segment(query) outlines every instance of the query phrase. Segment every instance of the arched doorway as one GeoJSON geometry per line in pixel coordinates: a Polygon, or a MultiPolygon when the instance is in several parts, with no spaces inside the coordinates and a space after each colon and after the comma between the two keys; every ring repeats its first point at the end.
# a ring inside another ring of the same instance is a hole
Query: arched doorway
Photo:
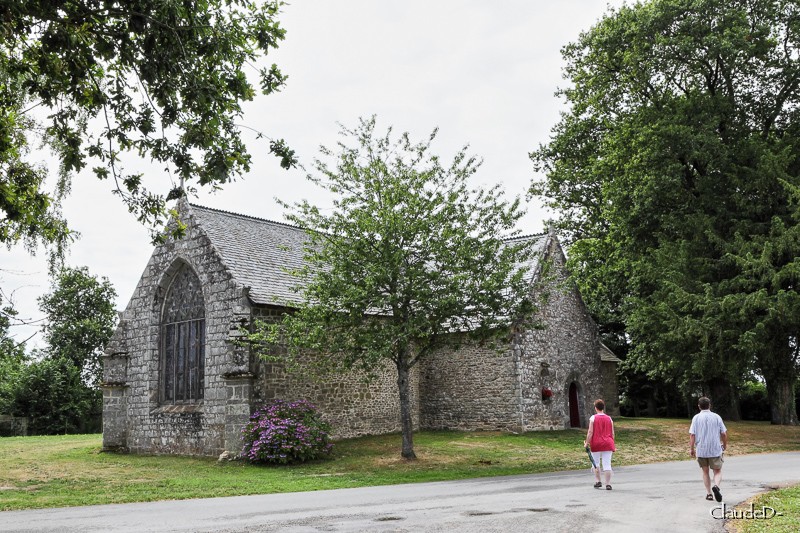
{"type": "Polygon", "coordinates": [[[569,405],[570,423],[570,427],[575,427],[580,428],[581,424],[578,397],[578,387],[575,382],[571,382],[569,388],[569,405]]]}

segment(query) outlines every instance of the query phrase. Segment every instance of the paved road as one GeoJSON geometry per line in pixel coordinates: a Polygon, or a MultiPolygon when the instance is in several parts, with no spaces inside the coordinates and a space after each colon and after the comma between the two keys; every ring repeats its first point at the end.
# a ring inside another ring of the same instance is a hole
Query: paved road
{"type": "MultiPolygon", "coordinates": [[[[695,461],[674,462],[616,468],[613,491],[592,489],[593,477],[588,471],[514,476],[445,482],[282,494],[9,512],[0,512],[0,531],[29,532],[274,532],[468,532],[567,531],[571,533],[590,532],[722,532],[723,521],[712,518],[710,511],[719,504],[706,501],[698,467],[695,461]]],[[[751,455],[726,459],[722,486],[724,501],[730,507],[773,485],[800,481],[800,452],[751,455]]]]}

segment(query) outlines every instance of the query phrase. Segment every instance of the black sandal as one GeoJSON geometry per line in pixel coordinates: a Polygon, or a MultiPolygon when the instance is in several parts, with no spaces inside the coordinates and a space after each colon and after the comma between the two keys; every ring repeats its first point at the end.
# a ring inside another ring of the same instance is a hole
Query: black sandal
{"type": "Polygon", "coordinates": [[[713,501],[714,499],[715,498],[711,495],[713,494],[707,494],[705,499],[709,501],[713,501]]]}
{"type": "Polygon", "coordinates": [[[607,485],[606,486],[606,490],[612,490],[612,486],[609,484],[607,485]]]}
{"type": "Polygon", "coordinates": [[[594,488],[602,488],[602,484],[601,482],[597,482],[594,484],[594,488]]]}

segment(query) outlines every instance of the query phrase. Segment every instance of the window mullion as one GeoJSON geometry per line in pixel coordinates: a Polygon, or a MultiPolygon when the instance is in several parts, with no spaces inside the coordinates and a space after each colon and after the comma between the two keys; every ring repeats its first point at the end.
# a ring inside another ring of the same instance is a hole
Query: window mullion
{"type": "Polygon", "coordinates": [[[205,364],[205,328],[204,305],[199,280],[192,270],[184,265],[177,272],[171,283],[164,301],[161,325],[160,359],[162,398],[165,403],[184,403],[201,400],[204,396],[205,364]]]}

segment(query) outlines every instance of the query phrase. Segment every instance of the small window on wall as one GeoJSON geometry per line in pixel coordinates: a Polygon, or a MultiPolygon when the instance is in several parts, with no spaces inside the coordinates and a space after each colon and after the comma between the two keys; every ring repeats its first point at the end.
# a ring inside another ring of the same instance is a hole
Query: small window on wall
{"type": "Polygon", "coordinates": [[[182,265],[174,277],[167,292],[162,311],[160,335],[161,379],[161,398],[163,403],[195,403],[203,398],[204,380],[205,338],[205,326],[204,303],[199,279],[188,265],[182,265]]]}

